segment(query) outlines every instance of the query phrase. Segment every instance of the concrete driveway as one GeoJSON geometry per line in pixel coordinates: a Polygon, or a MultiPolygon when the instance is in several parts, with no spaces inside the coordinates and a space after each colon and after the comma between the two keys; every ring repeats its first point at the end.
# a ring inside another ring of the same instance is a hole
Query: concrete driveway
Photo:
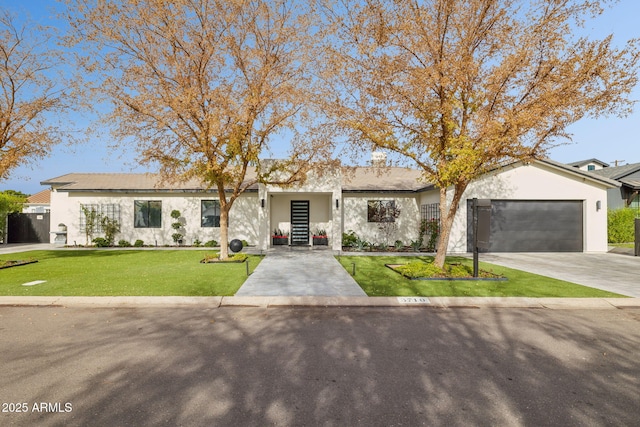
{"type": "Polygon", "coordinates": [[[634,297],[640,297],[640,257],[610,253],[487,253],[479,256],[482,261],[558,279],[634,297]]]}

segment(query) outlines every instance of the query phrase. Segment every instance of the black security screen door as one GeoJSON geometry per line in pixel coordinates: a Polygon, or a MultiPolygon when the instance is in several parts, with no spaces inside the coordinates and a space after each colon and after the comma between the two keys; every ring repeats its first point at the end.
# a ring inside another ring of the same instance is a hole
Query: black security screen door
{"type": "Polygon", "coordinates": [[[291,245],[309,245],[309,201],[291,200],[291,245]]]}

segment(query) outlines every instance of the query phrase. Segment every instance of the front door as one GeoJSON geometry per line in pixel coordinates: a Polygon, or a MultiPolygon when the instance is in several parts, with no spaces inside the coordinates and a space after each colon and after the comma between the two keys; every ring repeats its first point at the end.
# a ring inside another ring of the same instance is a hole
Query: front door
{"type": "Polygon", "coordinates": [[[291,245],[309,245],[309,200],[291,200],[291,245]]]}

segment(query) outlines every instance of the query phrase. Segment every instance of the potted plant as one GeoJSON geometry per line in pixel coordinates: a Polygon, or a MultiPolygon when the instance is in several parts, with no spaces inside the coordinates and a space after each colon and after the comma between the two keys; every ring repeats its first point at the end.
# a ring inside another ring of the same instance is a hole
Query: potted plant
{"type": "Polygon", "coordinates": [[[315,232],[313,236],[313,245],[324,245],[324,246],[328,245],[328,239],[327,234],[325,230],[320,229],[315,232]]]}
{"type": "Polygon", "coordinates": [[[288,245],[288,233],[283,231],[279,229],[275,229],[273,234],[272,237],[272,245],[288,245]]]}

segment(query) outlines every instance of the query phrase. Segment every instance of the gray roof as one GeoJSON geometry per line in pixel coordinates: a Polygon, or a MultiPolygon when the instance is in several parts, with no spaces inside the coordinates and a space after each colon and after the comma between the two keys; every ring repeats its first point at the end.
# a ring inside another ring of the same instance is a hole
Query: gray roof
{"type": "Polygon", "coordinates": [[[595,158],[591,158],[593,159],[589,159],[570,163],[568,163],[568,165],[574,167],[578,167],[589,164],[590,163],[597,163],[603,166],[604,167],[609,167],[609,164],[595,158]]]}
{"type": "MultiPolygon", "coordinates": [[[[184,182],[169,183],[161,180],[159,174],[143,173],[72,173],[40,182],[42,185],[49,185],[61,191],[90,192],[110,191],[121,192],[198,192],[209,191],[213,192],[217,190],[208,190],[206,185],[201,181],[194,179],[184,182]]],[[[257,190],[257,183],[249,187],[249,190],[257,190]]],[[[251,171],[247,175],[250,180],[255,174],[251,171]]]]}
{"type": "Polygon", "coordinates": [[[634,163],[621,166],[611,167],[606,168],[601,170],[591,171],[591,173],[603,176],[612,179],[618,180],[630,174],[637,172],[640,168],[640,163],[634,163]]]}
{"type": "Polygon", "coordinates": [[[399,167],[356,167],[352,168],[346,167],[343,170],[343,175],[342,184],[344,192],[412,192],[419,191],[427,185],[422,179],[423,174],[419,171],[414,169],[399,167]]]}
{"type": "Polygon", "coordinates": [[[619,180],[619,181],[627,187],[629,187],[633,190],[640,190],[640,179],[629,179],[623,178],[619,180]]]}
{"type": "MultiPolygon", "coordinates": [[[[40,182],[44,185],[48,185],[60,191],[85,192],[179,192],[215,192],[215,189],[209,189],[200,181],[195,179],[185,182],[179,182],[175,183],[163,182],[158,174],[122,173],[72,173],[40,182]]],[[[343,192],[417,192],[435,188],[433,184],[425,182],[421,171],[403,167],[343,167],[342,182],[343,192]]],[[[541,159],[540,162],[577,176],[604,184],[610,187],[619,187],[620,183],[605,176],[591,172],[583,171],[574,167],[547,159],[541,159]]],[[[255,178],[255,170],[249,170],[247,179],[255,178]]],[[[257,191],[258,185],[254,184],[249,187],[247,191],[257,191]]]]}

